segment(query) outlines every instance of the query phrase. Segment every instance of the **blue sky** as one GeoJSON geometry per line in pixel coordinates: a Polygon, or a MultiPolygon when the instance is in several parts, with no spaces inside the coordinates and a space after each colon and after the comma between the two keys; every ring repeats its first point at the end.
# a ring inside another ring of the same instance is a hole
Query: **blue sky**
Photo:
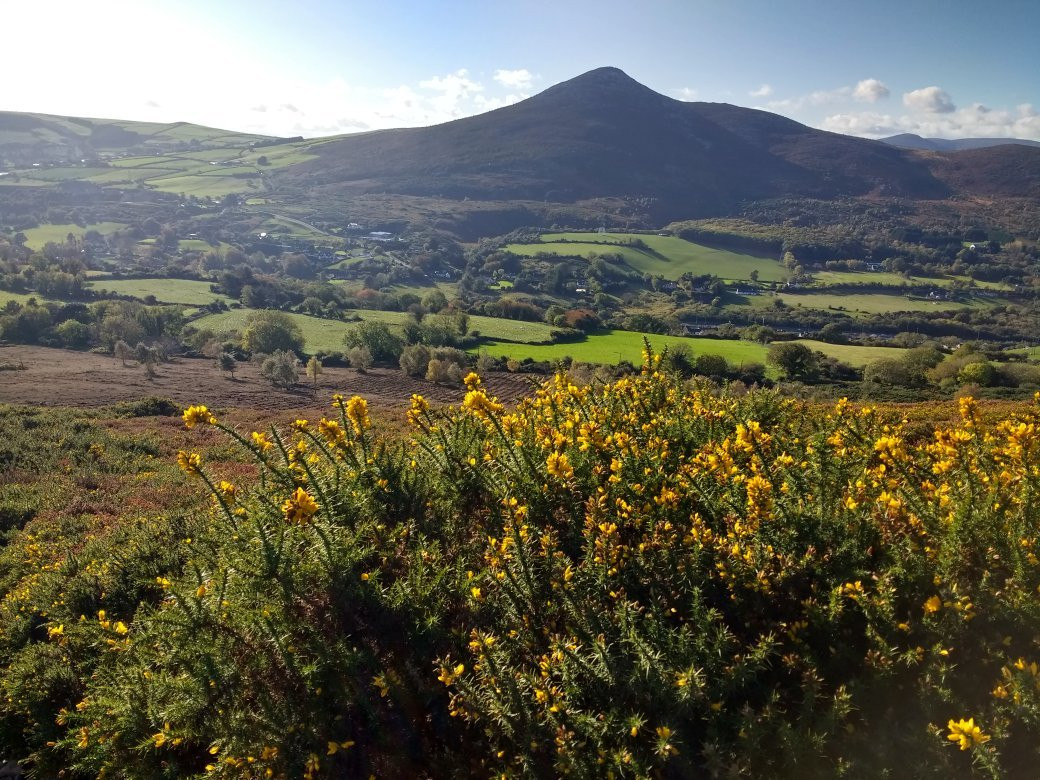
{"type": "Polygon", "coordinates": [[[267,0],[52,0],[48,3],[16,1],[5,5],[5,63],[19,63],[0,72],[0,109],[161,121],[181,120],[270,134],[312,136],[446,121],[514,102],[595,67],[612,64],[653,89],[678,99],[728,102],[777,112],[816,127],[870,137],[909,131],[938,136],[1014,136],[1040,140],[1040,3],[1011,0],[993,2],[886,0],[863,3],[800,1],[597,0],[530,0],[526,2],[267,0]]]}

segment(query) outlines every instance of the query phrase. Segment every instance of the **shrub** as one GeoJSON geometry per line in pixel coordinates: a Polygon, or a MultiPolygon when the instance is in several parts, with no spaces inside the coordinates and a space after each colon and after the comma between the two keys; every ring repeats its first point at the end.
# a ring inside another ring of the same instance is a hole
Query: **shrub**
{"type": "MultiPolygon", "coordinates": [[[[364,400],[335,398],[332,418],[243,436],[197,406],[184,413],[188,424],[220,427],[261,472],[254,489],[229,483],[191,452],[178,460],[213,505],[192,533],[189,566],[151,576],[148,595],[124,588],[133,600],[82,605],[54,599],[73,562],[41,574],[29,567],[5,602],[4,659],[1,739],[21,739],[37,768],[65,766],[83,775],[188,776],[207,770],[219,776],[419,776],[694,776],[725,772],[753,776],[908,776],[1029,775],[1039,757],[1038,589],[1040,409],[1033,405],[994,425],[964,398],[957,423],[921,435],[898,417],[841,402],[823,411],[758,390],[736,397],[712,394],[657,372],[651,355],[642,373],[600,388],[580,388],[557,376],[509,413],[470,375],[463,405],[437,412],[415,396],[405,443],[378,441],[364,400]],[[38,592],[48,614],[29,619],[17,607],[38,592]]],[[[139,540],[119,563],[143,578],[142,548],[139,540]]]]}
{"type": "Polygon", "coordinates": [[[299,380],[299,370],[300,362],[294,352],[277,350],[264,358],[261,364],[260,371],[261,375],[276,386],[280,386],[287,390],[292,388],[299,380]]]}
{"type": "Polygon", "coordinates": [[[407,374],[414,377],[420,377],[425,376],[431,356],[431,352],[429,348],[421,344],[412,344],[403,349],[399,362],[401,369],[407,374]]]}
{"type": "Polygon", "coordinates": [[[373,357],[371,352],[366,346],[356,346],[349,349],[345,355],[350,365],[359,371],[364,372],[373,365],[373,357]]]}

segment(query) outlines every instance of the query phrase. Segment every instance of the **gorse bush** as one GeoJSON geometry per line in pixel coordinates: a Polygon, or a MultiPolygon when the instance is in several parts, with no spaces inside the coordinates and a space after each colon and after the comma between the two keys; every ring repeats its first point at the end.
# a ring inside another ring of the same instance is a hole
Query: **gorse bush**
{"type": "MultiPolygon", "coordinates": [[[[145,580],[115,588],[88,614],[67,593],[3,650],[5,722],[23,727],[16,743],[40,773],[156,777],[549,776],[850,775],[1024,776],[1035,765],[1040,742],[1040,563],[1037,559],[1040,410],[1034,405],[997,424],[984,424],[972,399],[961,400],[959,423],[922,437],[902,421],[842,401],[824,413],[760,390],[729,398],[661,373],[650,354],[642,374],[596,388],[576,387],[559,375],[509,413],[471,373],[462,405],[438,412],[413,396],[407,437],[383,442],[374,437],[364,399],[335,397],[333,417],[242,435],[198,405],[183,413],[188,427],[219,427],[255,461],[259,474],[252,488],[227,482],[194,452],[181,452],[178,463],[211,498],[208,516],[198,519],[182,566],[160,575],[140,564],[132,544],[122,565],[145,580]]],[[[27,573],[5,596],[5,611],[30,598],[35,576],[27,573]]]]}

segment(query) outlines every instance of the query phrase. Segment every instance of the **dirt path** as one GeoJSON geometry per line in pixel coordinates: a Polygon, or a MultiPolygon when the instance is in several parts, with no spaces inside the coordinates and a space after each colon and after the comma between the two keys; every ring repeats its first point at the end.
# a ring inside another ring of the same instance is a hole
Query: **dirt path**
{"type": "MultiPolygon", "coordinates": [[[[422,394],[432,402],[458,403],[464,395],[464,388],[443,386],[409,377],[399,370],[373,369],[363,374],[352,369],[325,368],[314,391],[309,382],[289,391],[274,388],[259,376],[256,366],[241,363],[233,381],[217,370],[212,359],[181,359],[157,366],[157,377],[149,378],[142,367],[132,362],[125,366],[115,357],[67,350],[27,346],[0,346],[0,365],[25,366],[25,370],[0,370],[0,403],[93,407],[154,396],[166,398],[183,405],[202,403],[217,409],[236,408],[263,411],[310,411],[327,408],[331,394],[361,395],[376,407],[391,408],[406,405],[413,393],[422,394]]],[[[513,401],[532,390],[531,377],[498,372],[484,378],[489,390],[504,401],[513,401]]]]}

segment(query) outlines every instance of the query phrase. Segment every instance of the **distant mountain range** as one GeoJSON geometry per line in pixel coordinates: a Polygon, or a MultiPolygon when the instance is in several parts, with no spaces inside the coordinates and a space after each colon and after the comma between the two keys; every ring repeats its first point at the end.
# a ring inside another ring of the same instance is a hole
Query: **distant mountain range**
{"type": "MultiPolygon", "coordinates": [[[[828,199],[854,197],[942,200],[981,197],[989,199],[1040,199],[1040,144],[992,139],[940,140],[903,135],[880,142],[817,130],[772,113],[720,103],[684,102],[654,92],[615,68],[605,66],[556,85],[528,99],[491,112],[430,127],[384,130],[283,145],[279,139],[210,129],[182,123],[168,125],[0,113],[0,160],[28,162],[45,156],[75,160],[115,154],[166,154],[227,148],[236,152],[228,157],[196,155],[194,163],[217,175],[203,160],[235,159],[234,179],[228,177],[228,192],[264,184],[266,198],[325,204],[361,197],[408,196],[439,204],[486,201],[567,204],[604,200],[638,205],[639,212],[657,221],[737,214],[745,203],[781,198],[828,199]],[[259,169],[255,152],[242,152],[256,146],[270,147],[270,167],[259,169]]],[[[147,170],[136,181],[172,192],[184,178],[149,179],[147,170]]],[[[118,177],[103,171],[88,180],[109,187],[118,177]]]]}
{"type": "Polygon", "coordinates": [[[1040,142],[1030,140],[1010,138],[965,138],[957,139],[925,138],[915,134],[905,133],[879,139],[885,143],[901,148],[908,149],[936,151],[956,151],[1014,144],[1035,147],[1040,147],[1040,142]]]}

